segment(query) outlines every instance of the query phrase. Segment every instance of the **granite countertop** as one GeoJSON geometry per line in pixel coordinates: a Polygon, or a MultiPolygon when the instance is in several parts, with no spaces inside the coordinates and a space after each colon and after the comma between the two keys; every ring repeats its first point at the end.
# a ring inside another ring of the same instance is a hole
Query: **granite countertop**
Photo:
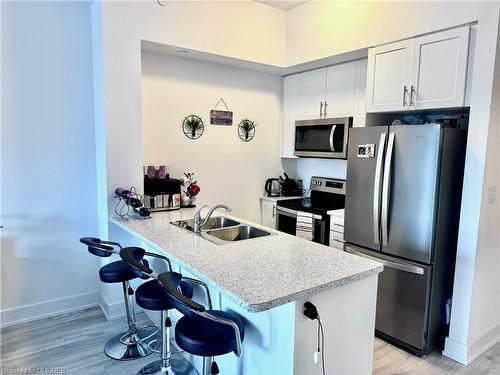
{"type": "Polygon", "coordinates": [[[154,213],[150,219],[129,219],[111,218],[110,223],[120,227],[151,246],[236,303],[246,310],[252,312],[264,311],[329,289],[343,286],[382,271],[384,267],[380,263],[346,253],[284,233],[280,232],[216,211],[213,216],[225,216],[241,222],[270,231],[273,235],[219,245],[179,227],[170,224],[171,221],[192,218],[196,209],[183,209],[175,211],[154,213]]]}

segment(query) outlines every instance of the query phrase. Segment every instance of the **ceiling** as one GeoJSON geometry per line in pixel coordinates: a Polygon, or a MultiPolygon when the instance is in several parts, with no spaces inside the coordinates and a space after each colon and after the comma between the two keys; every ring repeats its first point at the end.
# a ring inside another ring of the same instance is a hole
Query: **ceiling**
{"type": "Polygon", "coordinates": [[[279,9],[284,11],[288,11],[301,5],[309,1],[310,0],[304,0],[306,1],[300,0],[254,0],[256,1],[263,4],[279,9]]]}

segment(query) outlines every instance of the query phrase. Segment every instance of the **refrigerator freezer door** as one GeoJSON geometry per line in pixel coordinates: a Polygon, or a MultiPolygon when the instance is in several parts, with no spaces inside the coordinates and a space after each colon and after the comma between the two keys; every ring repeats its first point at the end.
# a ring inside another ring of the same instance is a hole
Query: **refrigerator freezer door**
{"type": "Polygon", "coordinates": [[[384,271],[379,275],[377,301],[376,322],[375,328],[377,332],[396,340],[400,343],[414,348],[418,351],[424,351],[427,341],[429,302],[432,267],[405,261],[348,245],[346,245],[346,251],[350,253],[378,261],[384,264],[384,271]]]}
{"type": "Polygon", "coordinates": [[[435,216],[437,207],[438,171],[440,159],[441,127],[436,125],[389,126],[389,139],[393,139],[393,148],[387,147],[387,152],[384,171],[384,180],[382,196],[381,222],[383,242],[382,252],[415,261],[426,263],[431,263],[434,238],[435,216]]]}
{"type": "Polygon", "coordinates": [[[384,153],[388,127],[381,127],[351,128],[349,139],[347,169],[347,184],[345,208],[344,238],[348,242],[375,250],[380,250],[381,246],[380,229],[381,196],[384,153]]]}

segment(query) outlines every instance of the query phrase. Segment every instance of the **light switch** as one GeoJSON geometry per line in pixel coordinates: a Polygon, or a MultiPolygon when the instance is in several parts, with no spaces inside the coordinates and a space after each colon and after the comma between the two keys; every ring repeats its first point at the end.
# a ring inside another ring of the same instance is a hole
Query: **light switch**
{"type": "Polygon", "coordinates": [[[490,186],[488,189],[488,195],[487,200],[488,204],[492,204],[495,203],[496,199],[496,186],[490,186]]]}

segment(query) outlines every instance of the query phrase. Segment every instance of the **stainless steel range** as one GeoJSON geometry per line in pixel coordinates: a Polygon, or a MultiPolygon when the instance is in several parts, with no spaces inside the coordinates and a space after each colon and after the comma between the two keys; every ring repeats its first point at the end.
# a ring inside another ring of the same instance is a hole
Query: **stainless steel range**
{"type": "Polygon", "coordinates": [[[312,235],[313,241],[329,246],[330,216],[327,211],[345,208],[345,202],[346,181],[342,180],[320,177],[312,177],[310,185],[310,197],[298,199],[281,200],[277,202],[276,213],[276,228],[281,231],[289,234],[296,235],[297,217],[299,212],[311,213],[313,216],[312,235]]]}

